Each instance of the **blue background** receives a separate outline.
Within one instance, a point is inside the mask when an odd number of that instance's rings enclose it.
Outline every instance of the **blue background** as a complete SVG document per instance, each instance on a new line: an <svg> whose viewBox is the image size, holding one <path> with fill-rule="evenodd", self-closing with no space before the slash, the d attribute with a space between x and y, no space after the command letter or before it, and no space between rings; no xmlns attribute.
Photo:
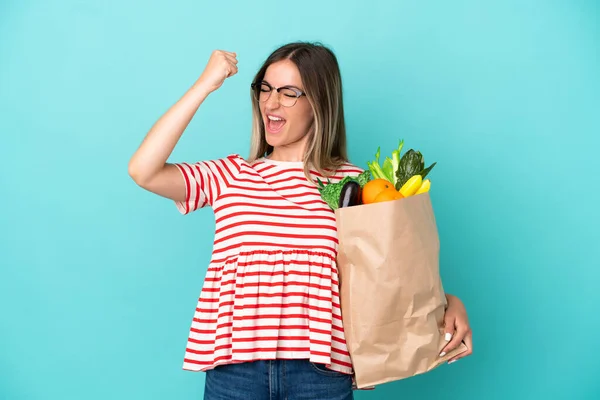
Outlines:
<svg viewBox="0 0 600 400"><path fill-rule="evenodd" d="M293 40L319 40L332 47L340 59L343 76L351 161L364 167L379 145L387 155L401 138L438 164L432 173L432 193L442 244L442 273L446 289L465 301L474 331L474 356L420 376L382 386L373 392L356 394L358 399L600 399L598 346L599 316L598 186L600 121L600 7L597 1L470 0L444 1L245 2L187 1L2 1L0 9L0 399L200 399L205 375L181 370L187 334L211 251L214 219L210 208L182 217L171 202L137 188L127 174L127 162L150 127L196 80L214 48L238 52L240 72L206 100L177 147L170 161L195 161L237 153L248 155L251 115L248 84L265 57L277 46Z"/></svg>

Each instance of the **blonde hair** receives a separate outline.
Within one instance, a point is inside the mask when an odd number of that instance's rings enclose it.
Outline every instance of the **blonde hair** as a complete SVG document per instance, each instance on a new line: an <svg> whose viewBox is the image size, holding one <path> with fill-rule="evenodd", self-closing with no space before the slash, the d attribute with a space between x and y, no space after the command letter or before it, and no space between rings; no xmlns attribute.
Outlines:
<svg viewBox="0 0 600 400"><path fill-rule="evenodd" d="M266 60L255 76L253 82L257 83L263 80L267 69L271 64L284 60L290 60L296 65L300 73L307 99L312 109L314 118L310 132L306 152L304 156L304 172L310 182L314 182L310 175L311 167L324 176L331 176L339 166L348 161L346 146L346 134L342 94L342 84L340 71L336 56L330 49L318 43L294 42L285 45L275 50ZM273 149L265 140L265 129L258 101L251 90L253 112L250 156L248 161L252 162L271 153Z"/></svg>

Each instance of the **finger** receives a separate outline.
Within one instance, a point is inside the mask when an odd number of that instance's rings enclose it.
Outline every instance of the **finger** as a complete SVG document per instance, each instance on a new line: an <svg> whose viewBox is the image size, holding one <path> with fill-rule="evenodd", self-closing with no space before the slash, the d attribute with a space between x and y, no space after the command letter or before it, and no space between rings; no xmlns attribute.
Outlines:
<svg viewBox="0 0 600 400"><path fill-rule="evenodd" d="M235 52L232 52L221 50L222 53L226 55L230 56L234 58L237 56Z"/></svg>
<svg viewBox="0 0 600 400"><path fill-rule="evenodd" d="M229 65L229 66L226 71L226 77L230 77L238 73L238 68L234 65Z"/></svg>
<svg viewBox="0 0 600 400"><path fill-rule="evenodd" d="M226 61L231 64L236 65L238 62L238 60L234 57L228 55L224 55Z"/></svg>
<svg viewBox="0 0 600 400"><path fill-rule="evenodd" d="M451 340L444 348L440 354L441 357L451 351L455 349L462 341L468 331L468 329L460 326L458 327L457 327L456 331Z"/></svg>
<svg viewBox="0 0 600 400"><path fill-rule="evenodd" d="M450 342L452 338L455 334L455 319L453 316L447 315L446 314L445 319L444 338L446 342ZM440 354L440 357L442 357L448 352L447 347L448 349L448 345L446 345L442 350Z"/></svg>
<svg viewBox="0 0 600 400"><path fill-rule="evenodd" d="M472 354L473 353L472 338L472 331L470 331L465 335L464 342L467 348L464 352L460 353L457 355L448 360L448 364L450 364L460 359L468 356Z"/></svg>

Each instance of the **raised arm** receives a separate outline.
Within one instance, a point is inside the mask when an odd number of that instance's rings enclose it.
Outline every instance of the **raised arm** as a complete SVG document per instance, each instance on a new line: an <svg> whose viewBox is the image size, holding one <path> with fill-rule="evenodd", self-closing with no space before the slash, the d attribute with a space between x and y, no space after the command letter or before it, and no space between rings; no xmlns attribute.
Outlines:
<svg viewBox="0 0 600 400"><path fill-rule="evenodd" d="M237 73L237 61L235 53L217 50L213 52L203 73L189 90L172 106L158 120L151 128L130 160L128 168L129 175L140 187L164 197L179 201L185 201L186 187L180 173L175 165L166 162L186 128L200 106L209 94L221 87L224 81Z"/></svg>

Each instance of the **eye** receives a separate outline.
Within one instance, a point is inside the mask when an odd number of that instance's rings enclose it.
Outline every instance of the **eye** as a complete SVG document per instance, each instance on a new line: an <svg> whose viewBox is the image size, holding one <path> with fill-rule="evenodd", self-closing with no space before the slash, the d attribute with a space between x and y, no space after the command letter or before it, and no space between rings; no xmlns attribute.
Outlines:
<svg viewBox="0 0 600 400"><path fill-rule="evenodd" d="M285 88L281 90L281 93L285 96L290 98L294 98L298 97L296 92L294 90L287 88Z"/></svg>
<svg viewBox="0 0 600 400"><path fill-rule="evenodd" d="M268 85L263 83L262 85L261 83L260 90L262 92L269 92L271 91L271 87Z"/></svg>

